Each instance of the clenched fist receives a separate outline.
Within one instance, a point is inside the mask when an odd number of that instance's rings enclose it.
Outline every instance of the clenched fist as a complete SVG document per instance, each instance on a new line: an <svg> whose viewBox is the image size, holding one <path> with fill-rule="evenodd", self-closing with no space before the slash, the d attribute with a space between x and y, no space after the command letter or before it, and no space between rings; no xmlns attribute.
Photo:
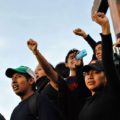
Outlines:
<svg viewBox="0 0 120 120"><path fill-rule="evenodd" d="M87 33L86 35L85 31L81 30L83 29L78 28L73 31L76 35L82 36L80 37L86 38L87 37Z"/></svg>
<svg viewBox="0 0 120 120"><path fill-rule="evenodd" d="M34 39L29 39L27 42L27 44L30 50L35 54L37 50L37 46L38 46L36 41L32 40Z"/></svg>
<svg viewBox="0 0 120 120"><path fill-rule="evenodd" d="M99 13L95 12L93 16L93 20L97 23L102 26L105 26L106 24L110 24L109 23L108 19L104 13L98 12Z"/></svg>
<svg viewBox="0 0 120 120"><path fill-rule="evenodd" d="M107 17L104 13L98 12L100 13L95 12L94 16L93 14L93 19L96 23L100 25L102 29L102 34L106 35L110 34L110 26L109 21Z"/></svg>

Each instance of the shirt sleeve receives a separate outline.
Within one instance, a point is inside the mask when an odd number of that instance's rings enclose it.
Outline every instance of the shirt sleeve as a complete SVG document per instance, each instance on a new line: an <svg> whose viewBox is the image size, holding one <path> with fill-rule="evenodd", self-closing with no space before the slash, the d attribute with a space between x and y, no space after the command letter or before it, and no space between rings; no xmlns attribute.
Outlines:
<svg viewBox="0 0 120 120"><path fill-rule="evenodd" d="M88 43L94 52L95 49L96 43L94 39L89 35L84 39L88 42Z"/></svg>

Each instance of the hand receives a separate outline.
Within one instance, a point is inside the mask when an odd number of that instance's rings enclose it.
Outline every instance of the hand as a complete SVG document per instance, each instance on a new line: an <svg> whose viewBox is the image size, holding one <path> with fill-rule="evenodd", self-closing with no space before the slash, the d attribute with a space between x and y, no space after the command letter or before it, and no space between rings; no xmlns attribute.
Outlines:
<svg viewBox="0 0 120 120"><path fill-rule="evenodd" d="M114 45L114 46L119 47L120 47L120 38L118 38L115 44Z"/></svg>
<svg viewBox="0 0 120 120"><path fill-rule="evenodd" d="M76 66L81 66L83 64L82 60L76 60Z"/></svg>
<svg viewBox="0 0 120 120"><path fill-rule="evenodd" d="M73 33L80 36L84 38L86 38L88 35L84 32L86 31L81 30L83 29L78 28L76 29L72 32L75 32Z"/></svg>
<svg viewBox="0 0 120 120"><path fill-rule="evenodd" d="M32 40L34 39L29 39L27 42L27 44L30 50L35 54L37 50L37 46L38 46L36 41Z"/></svg>
<svg viewBox="0 0 120 120"><path fill-rule="evenodd" d="M98 12L99 13L95 12L95 14L93 16L93 20L100 25L103 26L107 24L109 24L109 23L108 19L104 13Z"/></svg>
<svg viewBox="0 0 120 120"><path fill-rule="evenodd" d="M93 20L102 27L102 33L105 34L109 34L110 32L110 28L109 21L107 17L104 13L98 12L100 13L95 12L95 14L93 16Z"/></svg>

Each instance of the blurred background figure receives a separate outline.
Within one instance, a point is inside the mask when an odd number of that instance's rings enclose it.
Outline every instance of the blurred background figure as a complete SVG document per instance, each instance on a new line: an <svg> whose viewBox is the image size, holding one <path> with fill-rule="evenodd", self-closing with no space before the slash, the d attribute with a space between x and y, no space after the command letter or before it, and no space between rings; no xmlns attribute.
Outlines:
<svg viewBox="0 0 120 120"><path fill-rule="evenodd" d="M0 114L0 120L5 120L5 119L1 113Z"/></svg>
<svg viewBox="0 0 120 120"><path fill-rule="evenodd" d="M67 68L65 63L63 62L58 63L55 68L55 69L58 74L64 78L67 78L69 76L69 72L70 72L69 68Z"/></svg>

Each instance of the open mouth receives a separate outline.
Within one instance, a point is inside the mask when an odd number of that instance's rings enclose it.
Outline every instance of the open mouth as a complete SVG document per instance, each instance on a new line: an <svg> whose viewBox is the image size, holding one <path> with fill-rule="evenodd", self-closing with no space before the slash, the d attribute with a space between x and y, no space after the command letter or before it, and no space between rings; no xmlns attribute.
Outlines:
<svg viewBox="0 0 120 120"><path fill-rule="evenodd" d="M19 85L15 84L13 85L12 86L14 91L17 91L19 89Z"/></svg>

